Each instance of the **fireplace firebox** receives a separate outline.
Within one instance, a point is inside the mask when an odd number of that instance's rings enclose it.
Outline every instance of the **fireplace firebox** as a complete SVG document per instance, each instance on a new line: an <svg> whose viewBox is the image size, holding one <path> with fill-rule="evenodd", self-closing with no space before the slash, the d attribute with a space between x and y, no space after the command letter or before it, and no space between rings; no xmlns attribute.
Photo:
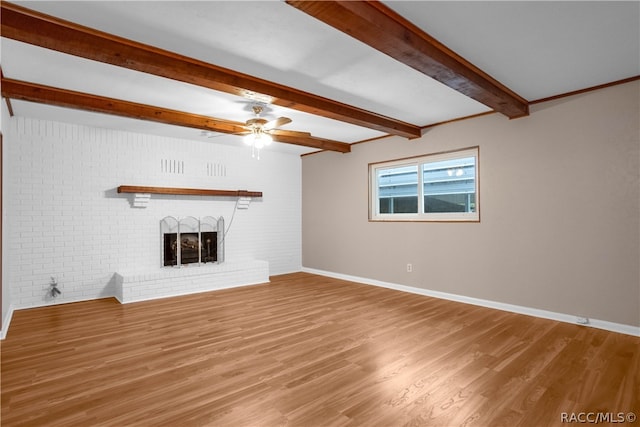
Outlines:
<svg viewBox="0 0 640 427"><path fill-rule="evenodd" d="M205 217L200 219L193 217L187 217L179 220L174 217L168 216L161 221L162 267L180 266L192 264L220 263L224 261L224 218Z"/></svg>

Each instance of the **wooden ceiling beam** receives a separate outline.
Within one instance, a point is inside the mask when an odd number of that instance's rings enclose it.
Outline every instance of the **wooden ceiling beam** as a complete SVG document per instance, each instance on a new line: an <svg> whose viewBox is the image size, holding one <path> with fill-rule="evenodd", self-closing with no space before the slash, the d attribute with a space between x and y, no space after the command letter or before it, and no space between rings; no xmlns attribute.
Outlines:
<svg viewBox="0 0 640 427"><path fill-rule="evenodd" d="M42 103L48 105L77 109L166 124L228 134L245 134L247 130L244 123L236 122L142 104L36 84L1 77L1 94L7 99L14 99ZM273 135L273 140L281 142L325 150L344 152L350 152L350 144L346 143L301 135L294 137Z"/></svg>
<svg viewBox="0 0 640 427"><path fill-rule="evenodd" d="M7 107L8 112L10 117L14 117L14 113L10 98L5 98L5 102ZM4 74L1 67L0 68L0 79L2 79L4 78Z"/></svg>
<svg viewBox="0 0 640 427"><path fill-rule="evenodd" d="M349 35L463 94L480 102L510 118L524 117L529 114L527 101L457 54L379 1L334 1L286 0L288 4Z"/></svg>
<svg viewBox="0 0 640 427"><path fill-rule="evenodd" d="M286 143L306 146L323 150L340 152L345 153L351 151L351 145L347 143L311 136L305 136L305 137L290 135L284 132L280 133L280 131L276 130L269 133L276 142Z"/></svg>
<svg viewBox="0 0 640 427"><path fill-rule="evenodd" d="M108 114L123 117L157 122L165 124L174 125L230 134L245 132L244 124L203 116L110 98L26 82L11 79L3 77L1 81L1 92L3 97L13 99L41 103L56 106Z"/></svg>
<svg viewBox="0 0 640 427"><path fill-rule="evenodd" d="M196 85L248 98L268 98L273 104L377 130L390 134L411 138L421 137L421 129L417 126L322 97L184 56L86 27L3 1L1 5L1 32L4 37L88 59L97 61Z"/></svg>

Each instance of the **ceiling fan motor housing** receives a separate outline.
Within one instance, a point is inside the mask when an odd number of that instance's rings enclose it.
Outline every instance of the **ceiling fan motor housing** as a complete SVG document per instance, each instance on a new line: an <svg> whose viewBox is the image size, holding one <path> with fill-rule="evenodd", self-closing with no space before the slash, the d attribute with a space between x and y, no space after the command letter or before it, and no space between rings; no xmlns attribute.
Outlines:
<svg viewBox="0 0 640 427"><path fill-rule="evenodd" d="M246 125L247 127L254 128L261 128L269 121L263 118L254 118L252 119L247 120Z"/></svg>

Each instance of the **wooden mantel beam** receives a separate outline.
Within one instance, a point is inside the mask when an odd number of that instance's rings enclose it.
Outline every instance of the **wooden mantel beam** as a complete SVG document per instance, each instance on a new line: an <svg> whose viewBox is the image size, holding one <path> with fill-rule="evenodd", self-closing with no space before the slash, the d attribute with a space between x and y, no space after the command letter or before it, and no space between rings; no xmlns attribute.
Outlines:
<svg viewBox="0 0 640 427"><path fill-rule="evenodd" d="M57 88L1 77L1 94L6 99L15 99L62 107L78 109L130 118L143 120L228 134L246 134L247 130L242 122L236 122L158 107ZM298 132L294 132L294 136L281 135L274 131L273 136L274 141L314 148L345 153L351 150L350 144L342 142L318 138Z"/></svg>
<svg viewBox="0 0 640 427"><path fill-rule="evenodd" d="M8 38L88 59L126 68L249 98L267 98L273 104L377 130L390 134L411 138L421 137L421 129L414 125L312 94L171 52L86 27L3 1L0 5L2 36Z"/></svg>
<svg viewBox="0 0 640 427"><path fill-rule="evenodd" d="M254 197L261 198L264 194L258 191L236 190L199 189L189 188L160 187L146 186L136 186L122 185L117 188L117 193L138 193L153 194L176 195L208 196L219 197Z"/></svg>
<svg viewBox="0 0 640 427"><path fill-rule="evenodd" d="M522 117L529 114L527 101L457 54L379 1L334 1L286 0L288 4L349 35L463 94L480 102L510 118Z"/></svg>

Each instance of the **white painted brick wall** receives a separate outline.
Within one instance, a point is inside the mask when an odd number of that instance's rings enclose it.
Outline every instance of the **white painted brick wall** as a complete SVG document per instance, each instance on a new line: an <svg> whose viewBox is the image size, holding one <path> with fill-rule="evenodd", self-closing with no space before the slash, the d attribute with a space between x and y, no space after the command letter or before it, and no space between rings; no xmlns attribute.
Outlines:
<svg viewBox="0 0 640 427"><path fill-rule="evenodd" d="M14 306L20 308L114 296L116 288L114 274L119 271L158 271L161 267L159 221L166 216L224 216L226 226L231 225L226 241L225 259L230 262L253 259L268 261L271 275L301 270L301 162L299 156L265 149L260 160L252 159L247 147L216 144L210 140L192 141L95 128L42 120L15 117L4 123L5 162L6 250L4 263ZM118 185L132 185L254 190L264 192L264 198L253 200L248 210L237 210L231 224L236 199L192 196L173 196L153 195L146 209L131 208L132 195L116 194ZM53 300L46 296L51 275L57 278L62 295ZM167 162L176 161L179 167L166 167Z"/></svg>

